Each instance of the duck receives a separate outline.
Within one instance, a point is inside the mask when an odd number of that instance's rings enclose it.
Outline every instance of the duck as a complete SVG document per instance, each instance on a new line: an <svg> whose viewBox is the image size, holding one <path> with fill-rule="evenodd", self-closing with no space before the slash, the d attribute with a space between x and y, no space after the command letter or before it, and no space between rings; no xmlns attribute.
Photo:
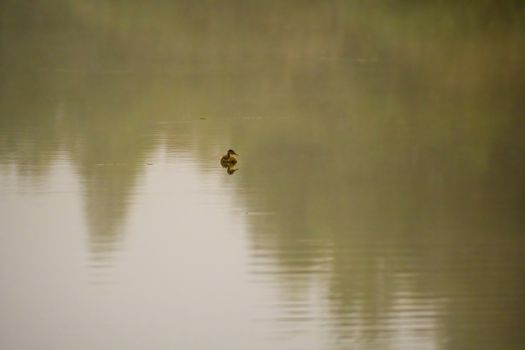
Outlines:
<svg viewBox="0 0 525 350"><path fill-rule="evenodd" d="M235 156L239 156L238 155L234 150L230 149L229 149L226 154L227 155L222 156L220 162L223 167L231 167L231 166L236 164L237 162L237 160Z"/></svg>

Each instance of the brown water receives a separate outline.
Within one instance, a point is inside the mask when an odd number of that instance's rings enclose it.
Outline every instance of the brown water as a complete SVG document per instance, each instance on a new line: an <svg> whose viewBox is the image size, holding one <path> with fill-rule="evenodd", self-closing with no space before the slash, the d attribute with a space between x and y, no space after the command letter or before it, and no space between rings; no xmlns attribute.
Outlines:
<svg viewBox="0 0 525 350"><path fill-rule="evenodd" d="M521 13L506 6L468 8L441 1L439 6L375 4L373 8L349 2L285 4L281 2L171 3L132 6L126 2L78 2L63 0L54 3L4 1L0 6L0 349L520 349L525 341L525 158L525 34ZM229 176L218 160L230 147L240 154L236 172Z"/></svg>

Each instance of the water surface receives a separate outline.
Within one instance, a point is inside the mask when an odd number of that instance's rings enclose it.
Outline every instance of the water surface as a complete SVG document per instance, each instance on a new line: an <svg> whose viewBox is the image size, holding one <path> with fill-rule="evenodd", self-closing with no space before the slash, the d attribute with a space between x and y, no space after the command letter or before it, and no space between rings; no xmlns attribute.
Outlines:
<svg viewBox="0 0 525 350"><path fill-rule="evenodd" d="M372 7L346 2L313 2L301 5L229 1L226 5L173 3L137 6L116 1L84 4L64 0L52 5L13 6L8 0L1 9L0 78L0 347L8 349L417 349L520 349L524 339L525 174L523 125L525 48L521 17L508 5L497 7L510 18L487 22L483 16L490 8L453 5L398 7L378 3ZM230 176L218 161L229 147L240 153L238 170Z"/></svg>

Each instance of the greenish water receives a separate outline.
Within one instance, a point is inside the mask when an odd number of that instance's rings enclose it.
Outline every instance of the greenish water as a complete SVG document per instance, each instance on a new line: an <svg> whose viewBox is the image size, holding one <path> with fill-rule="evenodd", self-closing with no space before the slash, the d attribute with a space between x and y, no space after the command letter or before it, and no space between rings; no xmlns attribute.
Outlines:
<svg viewBox="0 0 525 350"><path fill-rule="evenodd" d="M314 1L302 4L276 2L161 2L134 6L122 1L87 3L63 0L54 3L3 1L0 10L0 349L25 349L522 349L525 308L525 164L524 113L525 71L524 9L518 2L457 5L443 0L435 5ZM240 154L236 172L230 176L218 161L229 147Z"/></svg>

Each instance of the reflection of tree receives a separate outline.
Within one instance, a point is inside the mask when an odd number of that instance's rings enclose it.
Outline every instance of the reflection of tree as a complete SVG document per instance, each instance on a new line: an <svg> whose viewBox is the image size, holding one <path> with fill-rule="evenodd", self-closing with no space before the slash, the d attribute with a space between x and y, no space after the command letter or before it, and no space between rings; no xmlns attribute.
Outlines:
<svg viewBox="0 0 525 350"><path fill-rule="evenodd" d="M57 114L57 101L51 101L41 94L42 89L50 88L45 83L46 76L32 74L25 72L19 72L17 80L10 80L7 76L0 84L0 130L3 135L0 139L0 155L4 160L15 159L18 173L23 176L40 177L47 171L50 162L59 149L57 124L54 119ZM32 103L26 103L27 96L32 96Z"/></svg>
<svg viewBox="0 0 525 350"><path fill-rule="evenodd" d="M456 330L466 324L474 330L492 324L489 317L504 314L509 295L516 299L523 292L519 249L514 249L513 244L522 244L523 179L523 164L514 154L493 153L500 148L523 150L524 143L521 137L506 138L509 123L520 130L516 111L502 114L504 109L520 100L512 89L503 94L493 92L486 101L470 97L470 90L453 98L447 93L438 93L417 85L412 89L405 87L403 81L381 79L383 86L363 85L348 96L334 97L315 92L319 87L347 80L324 76L329 82L318 80L316 86L302 85L302 94L316 98L315 102L296 102L288 114L302 116L301 122L291 119L264 126L244 124L247 136L257 131L261 138L272 140L263 144L247 142L239 148L265 166L244 166L242 177L246 187L256 186L260 195L259 209L275 211L276 227L266 229L264 220L256 217L252 220L253 233L263 232L256 240L258 249L271 252L281 271L288 272L281 277L284 286L306 269L315 274L320 260L329 259L329 268L323 268L330 283L329 296L343 334L366 324L379 338L386 329L389 318L395 316L399 295L409 298L420 296L440 301L438 311L424 304L440 323L434 327L453 335L459 349L473 340ZM515 315L475 338L476 343L491 339L509 341L507 329L517 324ZM508 268L486 272L484 259L494 262L498 249L510 255ZM485 284L492 286L493 278L501 281L500 287L482 289ZM513 344L519 340L516 334L509 340ZM503 270L505 278L497 277ZM304 295L295 295L300 301Z"/></svg>
<svg viewBox="0 0 525 350"><path fill-rule="evenodd" d="M84 185L87 221L90 228L92 240L96 249L106 249L110 248L120 226L124 221L130 196L136 184L136 179L146 163L147 156L157 145L150 132L152 121L140 114L137 97L141 90L126 88L127 81L108 81L104 79L94 79L92 80L83 80L84 85L78 88L72 96L68 96L70 104L67 128L71 135L69 148L73 161L77 166Z"/></svg>
<svg viewBox="0 0 525 350"><path fill-rule="evenodd" d="M461 335L453 336L461 324L479 325L491 315L476 315L479 299L494 303L493 313L509 308L496 298L502 291L521 302L520 249L507 244L518 241L525 193L522 130L520 113L524 59L511 24L506 24L487 37L480 19L463 32L454 15L432 27L434 8L393 15L388 7L348 9L347 1L335 6L315 2L299 9L279 3L268 7L242 5L216 16L218 8L193 5L166 5L162 8L125 6L121 12L118 1L102 6L70 2L71 18L62 22L52 16L34 20L25 33L41 33L37 44L11 27L2 11L2 64L13 69L0 71L0 160L14 160L21 173L41 177L58 151L65 151L76 166L84 188L86 218L95 252L112 251L137 181L150 153L164 140L169 149L190 149L204 159L218 147L221 153L233 140L246 160L237 176L245 187L258 190L247 204L252 210L273 213L271 221L264 216L251 216L253 246L270 257L289 299L302 299L315 278L326 281L331 308L342 334L357 323L371 326L371 338L381 336L382 322L394 313L402 295L420 295L445 299L440 305L441 330L463 347ZM496 257L500 249L509 256L505 277L484 268L482 260ZM502 340L506 326L517 324L505 319L500 326L485 334ZM171 13L194 13L178 17L181 21L170 21ZM431 46L426 38L434 31L439 34Z"/></svg>

